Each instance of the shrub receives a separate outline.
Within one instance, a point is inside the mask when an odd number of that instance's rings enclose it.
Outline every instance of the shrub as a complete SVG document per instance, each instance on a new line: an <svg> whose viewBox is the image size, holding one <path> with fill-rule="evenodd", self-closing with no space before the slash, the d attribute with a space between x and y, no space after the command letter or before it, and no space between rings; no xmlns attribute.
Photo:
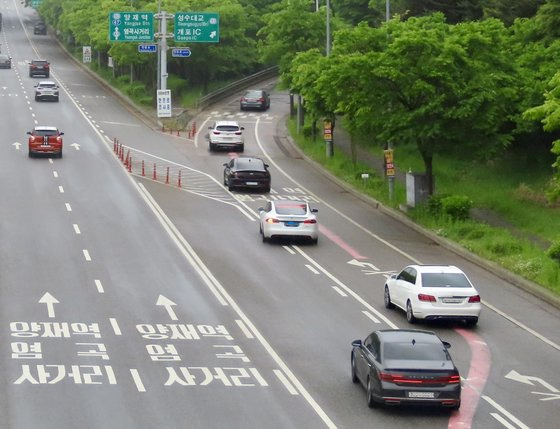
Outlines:
<svg viewBox="0 0 560 429"><path fill-rule="evenodd" d="M441 211L450 217L455 220L464 220L469 218L469 212L472 206L472 202L467 196L457 195L450 195L452 196L443 197L441 200Z"/></svg>
<svg viewBox="0 0 560 429"><path fill-rule="evenodd" d="M560 263L560 240L556 241L549 247L547 251L547 255L552 259Z"/></svg>

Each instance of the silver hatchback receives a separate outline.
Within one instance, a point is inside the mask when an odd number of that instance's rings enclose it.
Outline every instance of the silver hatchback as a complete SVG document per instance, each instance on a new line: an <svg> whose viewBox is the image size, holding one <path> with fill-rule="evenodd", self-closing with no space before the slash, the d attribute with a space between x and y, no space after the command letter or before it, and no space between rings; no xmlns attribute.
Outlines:
<svg viewBox="0 0 560 429"><path fill-rule="evenodd" d="M209 132L206 136L209 142L209 149L212 151L219 149L231 149L242 152L244 149L244 140L243 133L244 127L242 127L235 121L216 121L213 125L209 127Z"/></svg>

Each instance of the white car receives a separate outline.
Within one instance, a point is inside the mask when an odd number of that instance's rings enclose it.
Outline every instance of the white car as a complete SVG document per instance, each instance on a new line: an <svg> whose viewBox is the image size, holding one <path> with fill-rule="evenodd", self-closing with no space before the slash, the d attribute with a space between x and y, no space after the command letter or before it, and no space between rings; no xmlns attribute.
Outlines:
<svg viewBox="0 0 560 429"><path fill-rule="evenodd" d="M35 100L37 101L42 100L46 100L50 99L59 102L59 87L55 82L51 81L40 81L35 87Z"/></svg>
<svg viewBox="0 0 560 429"><path fill-rule="evenodd" d="M432 320L442 319L463 320L470 326L474 326L478 321L481 310L481 297L463 271L455 266L445 265L409 265L400 272L387 279L384 289L384 303L386 308L392 308L396 306L406 311L406 318L409 323L414 323L417 319Z"/></svg>
<svg viewBox="0 0 560 429"><path fill-rule="evenodd" d="M259 214L259 224L263 242L266 242L273 238L282 236L291 237L298 237L309 238L314 245L318 242L318 226L316 214L318 209L311 209L308 203L303 201L285 200L274 200L267 202L266 206L258 208Z"/></svg>
<svg viewBox="0 0 560 429"><path fill-rule="evenodd" d="M209 127L210 132L206 135L209 142L209 149L212 151L218 149L233 149L242 152L244 151L244 140L243 133L244 127L239 126L238 122L234 121L216 121L213 125Z"/></svg>

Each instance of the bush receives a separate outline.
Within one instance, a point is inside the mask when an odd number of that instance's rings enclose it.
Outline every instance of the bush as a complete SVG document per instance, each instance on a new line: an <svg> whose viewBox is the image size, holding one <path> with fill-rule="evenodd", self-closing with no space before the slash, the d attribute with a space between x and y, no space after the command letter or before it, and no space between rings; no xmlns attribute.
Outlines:
<svg viewBox="0 0 560 429"><path fill-rule="evenodd" d="M547 255L552 259L560 263L560 239L559 241L555 241L548 249L547 251Z"/></svg>
<svg viewBox="0 0 560 429"><path fill-rule="evenodd" d="M173 74L169 74L167 81L167 87L175 97L180 98L183 93L187 92L189 83L187 79L184 79L178 76Z"/></svg>
<svg viewBox="0 0 560 429"><path fill-rule="evenodd" d="M452 196L443 197L441 200L441 211L450 217L454 220L464 220L469 218L469 212L472 206L472 202L467 196L457 195L450 195Z"/></svg>
<svg viewBox="0 0 560 429"><path fill-rule="evenodd" d="M440 216L443 212L442 199L447 197L450 195L446 194L435 194L430 196L428 200L428 209L429 213L435 216Z"/></svg>

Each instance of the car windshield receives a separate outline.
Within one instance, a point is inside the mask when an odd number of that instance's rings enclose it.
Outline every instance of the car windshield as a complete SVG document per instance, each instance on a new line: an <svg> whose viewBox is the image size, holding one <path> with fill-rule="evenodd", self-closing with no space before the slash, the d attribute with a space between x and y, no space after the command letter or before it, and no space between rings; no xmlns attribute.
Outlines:
<svg viewBox="0 0 560 429"><path fill-rule="evenodd" d="M422 287L459 287L470 288L471 286L468 280L464 274L460 273L422 273Z"/></svg>
<svg viewBox="0 0 560 429"><path fill-rule="evenodd" d="M34 135L41 136L55 136L58 134L57 130L38 129L35 129L33 133Z"/></svg>
<svg viewBox="0 0 560 429"><path fill-rule="evenodd" d="M276 203L275 207L277 214L288 215L305 215L307 212L307 207L305 203L293 203L290 202L286 203Z"/></svg>
<svg viewBox="0 0 560 429"><path fill-rule="evenodd" d="M219 125L215 128L219 131L231 132L235 132L239 131L239 126L233 125Z"/></svg>
<svg viewBox="0 0 560 429"><path fill-rule="evenodd" d="M263 171L264 169L264 164L262 160L258 159L238 159L237 162L237 168L240 170L258 170Z"/></svg>
<svg viewBox="0 0 560 429"><path fill-rule="evenodd" d="M8 55L2 54L0 54L0 60L7 60L9 59Z"/></svg>
<svg viewBox="0 0 560 429"><path fill-rule="evenodd" d="M384 348L384 360L433 360L440 361L449 360L449 354L443 345L428 343L415 342L414 345L411 341L404 343L385 343Z"/></svg>

